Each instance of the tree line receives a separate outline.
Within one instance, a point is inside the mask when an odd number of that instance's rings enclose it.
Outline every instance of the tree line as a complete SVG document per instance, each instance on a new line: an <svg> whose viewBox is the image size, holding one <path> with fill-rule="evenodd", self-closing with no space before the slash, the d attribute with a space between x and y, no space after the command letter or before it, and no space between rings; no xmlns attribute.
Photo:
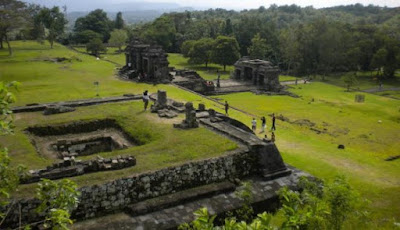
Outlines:
<svg viewBox="0 0 400 230"><path fill-rule="evenodd" d="M202 11L164 14L152 22L130 28L130 38L151 41L160 45L169 52L180 52L189 57L192 62L208 64L211 59L204 56L202 49L207 48L199 44L213 40L218 40L219 36L231 37L238 42L240 56L251 56L255 58L267 59L289 73L299 76L316 75L328 75L335 72L378 70L378 77L393 77L396 69L399 68L400 58L400 8L384 8L376 6L357 4L323 9L315 9L311 7L303 8L295 5L285 6L272 5L268 8L262 7L252 10L245 10L240 12L221 9L213 9ZM188 49L189 44L196 45ZM231 52L224 55L229 56Z"/></svg>
<svg viewBox="0 0 400 230"><path fill-rule="evenodd" d="M12 50L9 40L37 40L41 42L48 40L52 49L55 41L59 42L65 45L70 44L88 44L88 50L97 54L100 50L104 49L103 43L107 42L118 47L119 51L126 42L128 38L121 12L117 13L115 20L110 20L105 12L100 9L94 10L87 15L76 20L73 32L69 33L65 33L65 28L68 22L66 18L66 7L61 8L56 6L50 8L44 7L34 4L27 4L18 0L0 0L0 49L4 48L3 43L6 43L11 56Z"/></svg>

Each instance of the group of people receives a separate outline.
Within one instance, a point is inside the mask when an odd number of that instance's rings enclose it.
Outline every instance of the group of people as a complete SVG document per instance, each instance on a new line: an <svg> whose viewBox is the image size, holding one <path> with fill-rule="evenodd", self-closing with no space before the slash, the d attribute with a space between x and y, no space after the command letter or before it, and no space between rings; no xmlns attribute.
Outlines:
<svg viewBox="0 0 400 230"><path fill-rule="evenodd" d="M272 123L270 131L271 131L271 141L274 142L275 140L275 135L274 131L276 130L275 121L276 123L276 118L274 113L273 112L271 119L271 123ZM260 133L264 133L267 127L266 122L266 118L263 116L261 119L261 129ZM252 128L253 132L256 132L257 126L257 122L255 118L253 118L252 123ZM267 134L265 134L264 139L268 139Z"/></svg>

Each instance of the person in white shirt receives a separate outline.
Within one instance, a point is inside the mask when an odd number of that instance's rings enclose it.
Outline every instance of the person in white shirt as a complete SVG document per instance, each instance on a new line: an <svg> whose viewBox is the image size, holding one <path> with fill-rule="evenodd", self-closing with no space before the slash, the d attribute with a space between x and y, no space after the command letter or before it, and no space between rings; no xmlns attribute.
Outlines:
<svg viewBox="0 0 400 230"><path fill-rule="evenodd" d="M253 118L252 123L252 129L254 133L256 130L256 125L257 123L255 118Z"/></svg>

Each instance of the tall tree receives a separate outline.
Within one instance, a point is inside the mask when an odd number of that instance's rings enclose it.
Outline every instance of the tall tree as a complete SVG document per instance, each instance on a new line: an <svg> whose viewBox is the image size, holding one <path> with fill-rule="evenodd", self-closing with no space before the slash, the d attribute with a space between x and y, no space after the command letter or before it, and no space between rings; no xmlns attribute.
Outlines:
<svg viewBox="0 0 400 230"><path fill-rule="evenodd" d="M122 12L118 12L116 16L115 23L115 29L124 29L125 25L125 23L122 17Z"/></svg>
<svg viewBox="0 0 400 230"><path fill-rule="evenodd" d="M236 39L232 37L222 36L218 36L214 43L213 49L211 54L212 60L214 63L219 64L224 66L224 72L226 69L226 65L231 65L233 64L239 59L240 55L239 49L239 45Z"/></svg>
<svg viewBox="0 0 400 230"><path fill-rule="evenodd" d="M110 44L116 45L119 49L120 52L122 47L127 42L128 36L126 31L121 29L116 29L111 32L111 37L109 41Z"/></svg>
<svg viewBox="0 0 400 230"><path fill-rule="evenodd" d="M107 16L106 12L100 9L98 9L89 13L87 16L83 17L77 19L75 23L74 31L78 33L87 30L91 30L102 35L102 38L103 42L107 42L110 37L110 31L111 33L113 27L113 23Z"/></svg>
<svg viewBox="0 0 400 230"><path fill-rule="evenodd" d="M50 44L51 48L53 48L54 41L60 37L64 32L65 26L67 23L67 21L64 16L64 13L60 11L59 7L53 7L52 9L46 8L42 9L39 13L37 17L38 17L48 32L46 37Z"/></svg>
<svg viewBox="0 0 400 230"><path fill-rule="evenodd" d="M87 52L88 52L97 57L99 56L100 52L105 52L106 50L106 48L103 43L101 39L97 38L95 38L89 42L86 46Z"/></svg>
<svg viewBox="0 0 400 230"><path fill-rule="evenodd" d="M224 29L224 35L225 35L229 36L233 34L233 29L231 21L232 20L228 18L227 20L226 18Z"/></svg>
<svg viewBox="0 0 400 230"><path fill-rule="evenodd" d="M172 48L175 41L176 30L173 22L171 18L162 16L154 21L155 22L151 23L149 27L142 36L142 40L150 41L162 46L166 51L171 51L171 47Z"/></svg>
<svg viewBox="0 0 400 230"><path fill-rule="evenodd" d="M214 40L210 38L202 38L194 43L189 51L188 55L189 59L189 62L195 64L203 64L207 67L211 59L211 51L213 46Z"/></svg>
<svg viewBox="0 0 400 230"><path fill-rule="evenodd" d="M248 49L248 52L249 54L252 58L265 59L266 56L268 52L269 47L268 46L266 39L261 38L260 34L258 32L253 38L251 41L251 45Z"/></svg>
<svg viewBox="0 0 400 230"><path fill-rule="evenodd" d="M1 40L3 40L7 43L9 54L11 57L13 53L9 40L10 34L22 28L25 23L26 9L26 3L16 0L0 0L0 32Z"/></svg>

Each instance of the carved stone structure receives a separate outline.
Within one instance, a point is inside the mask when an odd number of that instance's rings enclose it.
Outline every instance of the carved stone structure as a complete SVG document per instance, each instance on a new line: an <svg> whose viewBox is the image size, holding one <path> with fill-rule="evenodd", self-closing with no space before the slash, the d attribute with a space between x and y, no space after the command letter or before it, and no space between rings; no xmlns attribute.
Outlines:
<svg viewBox="0 0 400 230"><path fill-rule="evenodd" d="M135 41L128 45L125 50L126 60L126 64L122 70L126 72L130 72L129 77L131 78L140 77L140 81L169 83L171 81L169 74L167 55L164 51L160 46L144 44Z"/></svg>
<svg viewBox="0 0 400 230"><path fill-rule="evenodd" d="M189 102L188 101L185 105L185 120L180 124L174 124L174 127L177 128L181 128L185 129L190 128L197 128L199 127L199 123L197 122L196 115L196 111L193 106L193 103Z"/></svg>
<svg viewBox="0 0 400 230"><path fill-rule="evenodd" d="M159 110L166 109L168 107L167 104L167 94L165 90L158 90L157 95L157 99L154 105L151 106L151 111L155 113L156 112Z"/></svg>
<svg viewBox="0 0 400 230"><path fill-rule="evenodd" d="M279 82L279 78L278 77L279 73L279 69L277 66L273 66L271 62L258 59L251 59L246 56L240 59L234 64L235 68L232 78L238 80L249 81L253 83L253 84L270 91L279 91L282 87Z"/></svg>
<svg viewBox="0 0 400 230"><path fill-rule="evenodd" d="M41 178L45 178L54 180L67 177L72 177L82 175L88 173L111 170L116 170L134 166L136 165L136 158L133 156L119 156L115 158L109 158L105 159L99 156L98 155L97 159L88 161L83 161L77 160L73 157L65 157L63 161L59 162L47 167L46 169L34 170L30 170L28 175L26 178L22 178L21 182L25 184L32 183L40 181Z"/></svg>
<svg viewBox="0 0 400 230"><path fill-rule="evenodd" d="M174 79L173 83L198 93L205 94L209 94L213 92L214 92L215 88L214 84L212 81L208 81L202 78L196 71L188 70L176 70L176 75Z"/></svg>

